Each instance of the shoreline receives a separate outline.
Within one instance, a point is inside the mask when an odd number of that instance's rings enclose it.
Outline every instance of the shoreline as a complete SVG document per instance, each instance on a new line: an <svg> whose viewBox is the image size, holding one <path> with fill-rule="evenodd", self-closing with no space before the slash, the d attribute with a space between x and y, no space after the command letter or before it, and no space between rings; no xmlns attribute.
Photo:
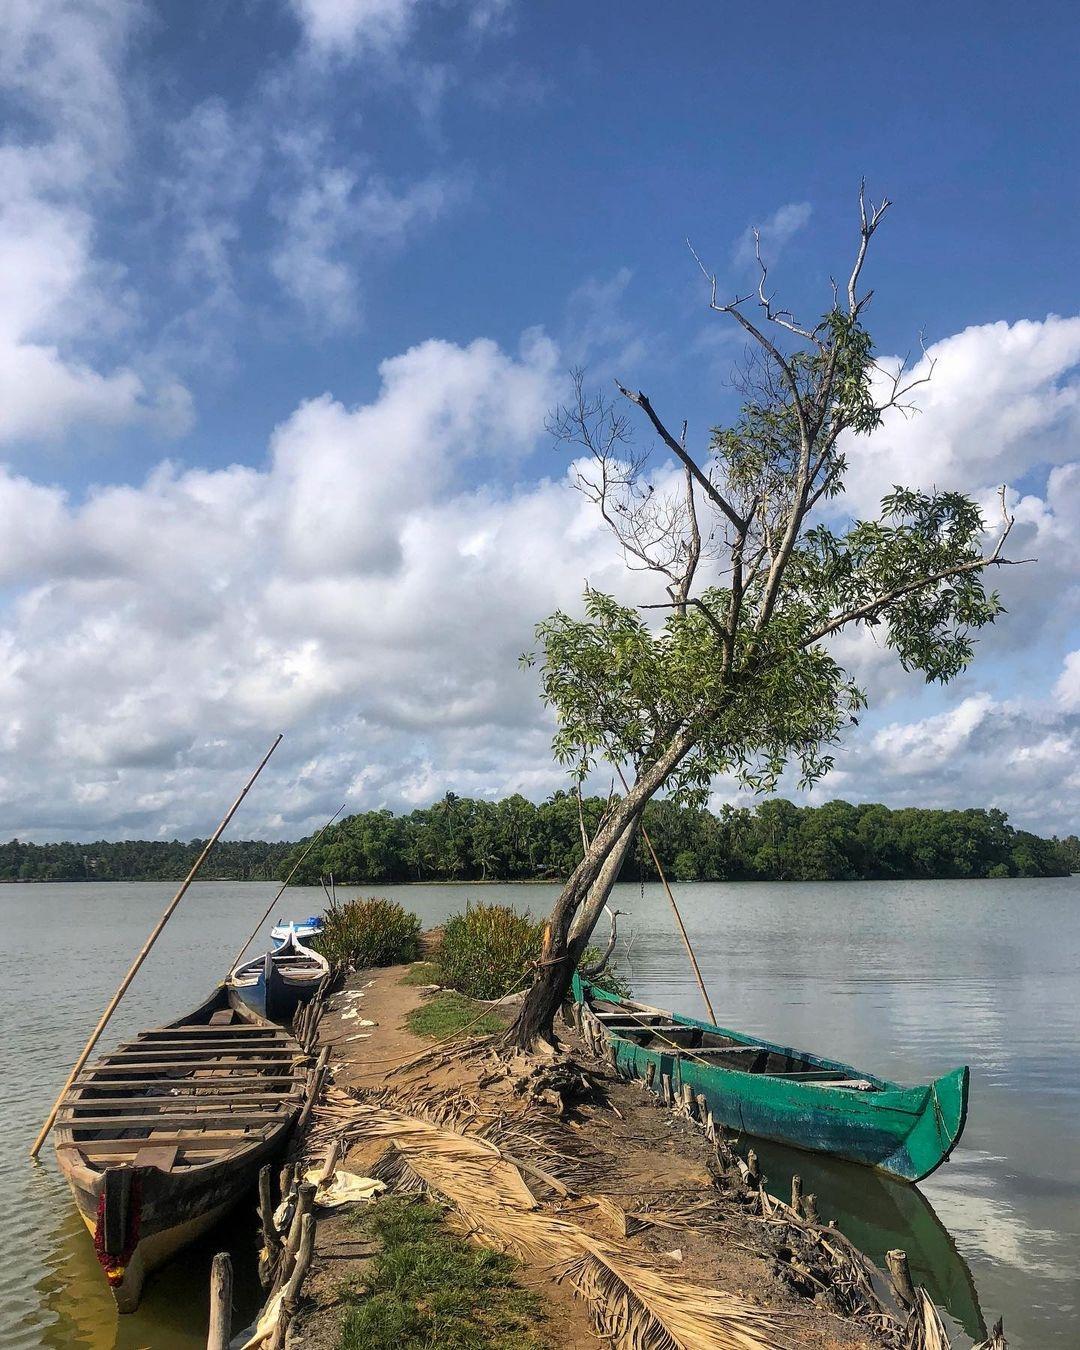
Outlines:
<svg viewBox="0 0 1080 1350"><path fill-rule="evenodd" d="M711 1346L718 1306L762 1338L749 1343L795 1350L869 1350L907 1332L904 1307L889 1290L888 1277L794 1194L792 1207L769 1195L751 1154L745 1160L694 1111L667 1106L642 1080L627 1081L603 1055L598 1059L572 1027L559 1027L566 1052L551 1065L492 1052L488 1038L423 1041L409 1025L409 1016L436 993L402 965L353 974L327 1001L317 1028L317 1044L329 1059L329 1080L297 1145L298 1173L382 1178L391 1194L402 1185L437 1205L448 1235L465 1236L473 1248L514 1255L520 1288L541 1301L536 1346L574 1350L606 1344L618 1307L586 1281L565 1280L562 1261L552 1259L552 1232L655 1274L656 1306L641 1313L664 1320L668 1286L675 1301L711 1310L694 1343ZM364 1206L316 1212L313 1264L292 1307L294 1336L314 1350L343 1350L342 1328L378 1286L378 1223L362 1216L377 1213L381 1197ZM491 1209L482 1203L488 1181L505 1191ZM917 1316L936 1319L934 1305L923 1296ZM517 1214L515 1237L506 1230L505 1206ZM558 1339L543 1338L547 1326L558 1326Z"/></svg>

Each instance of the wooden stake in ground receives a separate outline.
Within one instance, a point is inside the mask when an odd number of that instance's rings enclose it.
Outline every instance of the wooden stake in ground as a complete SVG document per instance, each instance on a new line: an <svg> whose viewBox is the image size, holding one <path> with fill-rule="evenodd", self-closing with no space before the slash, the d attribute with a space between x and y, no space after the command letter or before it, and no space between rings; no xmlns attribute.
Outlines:
<svg viewBox="0 0 1080 1350"><path fill-rule="evenodd" d="M298 868L324 833L333 823L345 808L344 802L329 820L310 841L290 871L281 887L271 901L264 914L260 919L251 934L235 956L229 968L230 973L236 967L290 883Z"/></svg>
<svg viewBox="0 0 1080 1350"><path fill-rule="evenodd" d="M55 1120L61 1102L86 1062L114 1012L166 924L211 851L282 739L279 734L209 840L118 987L72 1069L30 1151L31 1159L36 1158Z"/></svg>
<svg viewBox="0 0 1080 1350"><path fill-rule="evenodd" d="M226 1251L214 1256L211 1273L210 1300L210 1319L208 1333L207 1350L228 1350L231 1338L233 1273L231 1259Z"/></svg>

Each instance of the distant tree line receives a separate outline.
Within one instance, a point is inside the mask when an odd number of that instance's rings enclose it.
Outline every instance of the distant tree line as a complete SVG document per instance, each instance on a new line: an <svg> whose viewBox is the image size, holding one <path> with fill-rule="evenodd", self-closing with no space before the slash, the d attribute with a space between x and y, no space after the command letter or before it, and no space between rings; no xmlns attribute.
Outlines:
<svg viewBox="0 0 1080 1350"><path fill-rule="evenodd" d="M175 841L98 841L90 843L64 842L40 845L13 840L0 846L0 880L67 881L139 881L174 880L184 877L204 847L207 840ZM295 845L289 842L243 841L221 841L216 845L200 875L202 879L270 880L277 877Z"/></svg>
<svg viewBox="0 0 1080 1350"><path fill-rule="evenodd" d="M799 807L782 798L769 798L751 808L723 806L717 813L654 800L646 810L645 825L667 875L678 881L759 880L951 879L1018 876L1045 877L1080 871L1080 838L1048 839L1012 827L998 809L940 810L829 802L819 807ZM568 875L581 856L581 816L591 836L605 807L603 798L585 798L580 811L574 794L559 792L539 805L517 794L496 803L447 795L433 806L399 816L386 809L349 816L328 830L296 873L296 884L314 884L331 873L338 884L504 880L557 880ZM24 844L16 840L0 846L0 880L170 880L184 876L205 841ZM204 877L239 880L283 879L305 843L220 842L207 864ZM630 851L621 875L623 880L656 879L652 863L640 845Z"/></svg>
<svg viewBox="0 0 1080 1350"><path fill-rule="evenodd" d="M646 828L666 873L676 880L818 880L1054 876L1080 869L1080 840L1048 840L1010 826L1005 813L997 809L953 811L830 802L820 807L799 807L782 798L770 798L750 808L725 806L715 813L654 799L645 812ZM296 876L312 883L330 873L341 883L470 880L555 880L567 876L581 856L581 830L577 799L560 791L540 805L518 795L496 802L460 798L451 793L431 807L400 816L385 810L354 815L331 828L303 863ZM655 868L640 846L630 851L621 874L622 880L655 879ZM591 835L606 803L599 797L581 803L586 828Z"/></svg>

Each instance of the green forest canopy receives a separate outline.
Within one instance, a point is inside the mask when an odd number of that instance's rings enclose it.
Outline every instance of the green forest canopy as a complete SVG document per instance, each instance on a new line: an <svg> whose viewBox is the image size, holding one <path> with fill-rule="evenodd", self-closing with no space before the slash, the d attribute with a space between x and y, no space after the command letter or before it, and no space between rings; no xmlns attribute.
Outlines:
<svg viewBox="0 0 1080 1350"><path fill-rule="evenodd" d="M830 802L818 807L799 807L782 798L769 798L751 808L725 806L715 813L655 799L646 810L646 827L668 876L678 881L913 879L1064 875L1080 869L1080 839L1048 839L1012 827L998 809L941 810ZM296 884L314 884L331 873L337 883L562 879L582 856L578 804L574 795L560 791L539 805L518 794L497 802L447 796L430 807L399 816L386 809L356 814L330 828L297 871ZM0 880L171 880L185 875L205 841L130 841L34 845L13 840L0 846ZM264 880L284 878L304 842L227 841L218 844L204 871L205 878ZM622 879L655 879L655 870L638 847L629 855ZM582 806L587 828L594 829L605 804L602 798L586 798Z"/></svg>

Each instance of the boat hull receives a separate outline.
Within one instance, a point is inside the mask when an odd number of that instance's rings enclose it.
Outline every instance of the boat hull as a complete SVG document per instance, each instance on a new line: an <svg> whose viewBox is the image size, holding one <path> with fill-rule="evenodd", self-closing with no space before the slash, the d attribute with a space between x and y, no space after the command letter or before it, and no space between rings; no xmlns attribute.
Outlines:
<svg viewBox="0 0 1080 1350"><path fill-rule="evenodd" d="M716 1122L734 1130L808 1151L823 1153L874 1168L906 1182L916 1182L930 1174L947 1159L963 1130L967 1111L969 1071L963 1066L925 1086L905 1087L862 1074L873 1090L865 1091L794 1081L769 1074L736 1070L705 1063L671 1049L649 1048L611 1031L610 1036L619 1070L633 1077L646 1077L652 1064L657 1087L667 1075L676 1093L686 1086L703 1097ZM850 1066L783 1047L676 1014L666 1014L676 1024L764 1048L778 1055L804 1060L819 1069L859 1078L861 1074ZM604 1001L617 1005L626 1003L575 977L575 995L598 1005Z"/></svg>
<svg viewBox="0 0 1080 1350"><path fill-rule="evenodd" d="M186 1017L151 1031L84 1071L53 1135L60 1171L68 1183L80 1216L92 1235L98 1260L120 1313L137 1309L147 1275L219 1222L232 1208L255 1191L260 1168L281 1154L299 1113L306 1070L299 1046L282 1032L238 1006L221 985L204 1005ZM234 1021L211 1026L211 1016L231 1009Z"/></svg>
<svg viewBox="0 0 1080 1350"><path fill-rule="evenodd" d="M213 1169L220 1174L212 1183L200 1177L198 1185L179 1187L174 1179L154 1168L131 1169L139 1177L139 1238L122 1264L106 1268L106 1278L119 1313L137 1311L146 1277L217 1224L227 1213L252 1192L257 1183L259 1166L279 1152L278 1145L259 1150L259 1159L240 1169ZM99 1205L105 1176L88 1168L80 1168L67 1178L79 1213L97 1246L100 1220Z"/></svg>
<svg viewBox="0 0 1080 1350"><path fill-rule="evenodd" d="M235 997L260 1017L285 1025L290 1024L298 1008L314 996L330 969L324 957L302 945L295 932L290 932L280 945L260 958L245 963L232 972L227 984Z"/></svg>

